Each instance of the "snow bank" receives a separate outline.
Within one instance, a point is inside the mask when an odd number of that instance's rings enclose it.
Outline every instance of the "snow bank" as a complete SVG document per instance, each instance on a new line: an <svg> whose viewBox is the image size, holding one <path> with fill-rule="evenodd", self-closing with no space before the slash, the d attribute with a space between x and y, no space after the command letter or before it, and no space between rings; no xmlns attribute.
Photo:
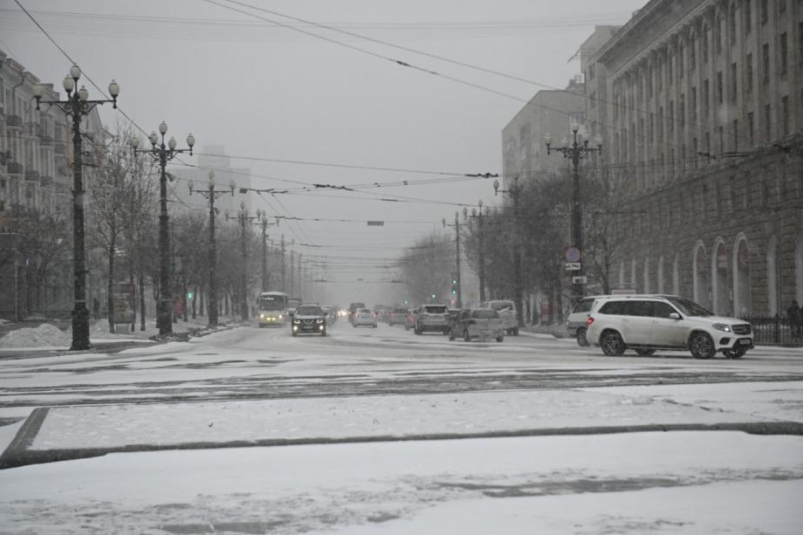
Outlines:
<svg viewBox="0 0 803 535"><path fill-rule="evenodd" d="M71 343L71 338L69 334L62 331L53 325L45 323L35 328L24 328L11 331L0 339L0 348L24 348L47 347L56 347L69 346Z"/></svg>

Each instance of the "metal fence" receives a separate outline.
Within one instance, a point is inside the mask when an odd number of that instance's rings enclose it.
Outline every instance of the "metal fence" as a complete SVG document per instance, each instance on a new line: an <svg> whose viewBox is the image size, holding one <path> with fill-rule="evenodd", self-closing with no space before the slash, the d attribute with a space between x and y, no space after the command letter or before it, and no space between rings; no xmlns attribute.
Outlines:
<svg viewBox="0 0 803 535"><path fill-rule="evenodd" d="M798 321L796 324L792 322L785 316L776 315L774 316L746 316L739 318L750 323L754 334L754 343L758 345L777 345L795 347L803 347L803 323Z"/></svg>

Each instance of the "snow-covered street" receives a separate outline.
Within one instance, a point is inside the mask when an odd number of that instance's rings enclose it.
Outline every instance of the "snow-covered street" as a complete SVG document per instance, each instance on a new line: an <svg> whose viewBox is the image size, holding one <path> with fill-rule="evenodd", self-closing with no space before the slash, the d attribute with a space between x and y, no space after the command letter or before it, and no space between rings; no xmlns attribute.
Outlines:
<svg viewBox="0 0 803 535"><path fill-rule="evenodd" d="M238 327L182 342L138 345L118 352L104 352L100 342L93 352L71 353L60 350L6 349L0 364L0 442L4 451L0 476L0 523L3 533L80 533L90 530L121 533L711 533L799 533L803 522L797 498L803 491L803 355L800 350L760 347L741 360L698 361L683 353L660 353L651 357L603 357L598 348L578 348L573 341L526 333L499 343L450 341L441 335L416 336L402 328L357 329L340 322L327 337L290 337L286 330Z"/></svg>

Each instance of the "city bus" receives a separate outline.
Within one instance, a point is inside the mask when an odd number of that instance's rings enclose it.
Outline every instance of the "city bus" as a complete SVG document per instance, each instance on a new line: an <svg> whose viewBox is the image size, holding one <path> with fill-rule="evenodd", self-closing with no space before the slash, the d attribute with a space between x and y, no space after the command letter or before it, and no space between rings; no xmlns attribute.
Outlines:
<svg viewBox="0 0 803 535"><path fill-rule="evenodd" d="M275 325L282 326L287 325L288 314L288 310L290 299L289 295L283 292L271 291L269 292L261 292L257 299L257 320L259 327Z"/></svg>

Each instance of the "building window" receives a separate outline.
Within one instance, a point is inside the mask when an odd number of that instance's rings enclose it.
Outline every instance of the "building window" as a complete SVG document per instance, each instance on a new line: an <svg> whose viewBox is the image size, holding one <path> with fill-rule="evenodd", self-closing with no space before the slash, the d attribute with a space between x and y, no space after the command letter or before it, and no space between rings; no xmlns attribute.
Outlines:
<svg viewBox="0 0 803 535"><path fill-rule="evenodd" d="M716 75L716 80L717 102L719 105L723 104L723 78L722 71L718 71Z"/></svg>
<svg viewBox="0 0 803 535"><path fill-rule="evenodd" d="M668 57L667 66L667 74L668 82L670 85L673 81L673 65L674 57L675 56L671 55ZM803 39L801 42L801 46L803 46Z"/></svg>
<svg viewBox="0 0 803 535"><path fill-rule="evenodd" d="M710 132L705 132L704 136L705 150L705 156L710 159L711 153Z"/></svg>
<svg viewBox="0 0 803 535"><path fill-rule="evenodd" d="M789 100L788 96L784 96L781 100L782 112L782 132L783 136L788 136L790 133L790 129L789 116L790 112L789 107Z"/></svg>
<svg viewBox="0 0 803 535"><path fill-rule="evenodd" d="M693 168L697 170L699 153L698 148L698 141L696 137L695 137L692 142L692 146L693 154L692 156ZM685 145L684 147L684 153L685 151Z"/></svg>
<svg viewBox="0 0 803 535"><path fill-rule="evenodd" d="M738 138L739 138L738 124L738 120L733 120L733 150L734 152L738 152L739 148Z"/></svg>
<svg viewBox="0 0 803 535"><path fill-rule="evenodd" d="M674 130L674 102L670 100L669 105L669 121L668 130L670 134L672 134Z"/></svg>
<svg viewBox="0 0 803 535"><path fill-rule="evenodd" d="M709 51L708 28L704 27L702 31L701 38L701 48L702 60L705 65L708 61Z"/></svg>
<svg viewBox="0 0 803 535"><path fill-rule="evenodd" d="M784 32L780 34L780 39L779 43L780 47L780 65L779 67L781 76L786 75L787 71L788 51L787 38L787 34L788 33Z"/></svg>
<svg viewBox="0 0 803 535"><path fill-rule="evenodd" d="M692 87L690 97L691 96L689 113L690 117L690 123L695 124L697 120L697 92L696 87Z"/></svg>
<svg viewBox="0 0 803 535"><path fill-rule="evenodd" d="M798 64L803 67L803 22L798 23L798 35L799 39L798 46Z"/></svg>
<svg viewBox="0 0 803 535"><path fill-rule="evenodd" d="M689 71L691 72L695 70L696 64L696 43L693 37L689 44Z"/></svg>
<svg viewBox="0 0 803 535"><path fill-rule="evenodd" d="M769 11L768 0L760 0L760 10L761 24L764 25L768 22L769 15Z"/></svg>
<svg viewBox="0 0 803 535"><path fill-rule="evenodd" d="M736 7L733 3L730 10L729 26L730 44L735 46L736 40Z"/></svg>
<svg viewBox="0 0 803 535"><path fill-rule="evenodd" d="M766 104L764 108L765 137L768 142L771 138L771 108L770 104Z"/></svg>
<svg viewBox="0 0 803 535"><path fill-rule="evenodd" d="M762 47L763 78L763 83L768 85L770 78L770 61L769 44L765 43Z"/></svg>
<svg viewBox="0 0 803 535"><path fill-rule="evenodd" d="M746 59L745 65L746 71L746 94L751 95L753 91L753 58L752 54L747 54Z"/></svg>
<svg viewBox="0 0 803 535"><path fill-rule="evenodd" d="M680 99L679 110L680 120L680 124L681 128L685 128L685 95L681 92Z"/></svg>
<svg viewBox="0 0 803 535"><path fill-rule="evenodd" d="M743 18L744 16L745 32L746 34L750 34L752 27L752 0L745 0L744 5Z"/></svg>
<svg viewBox="0 0 803 535"><path fill-rule="evenodd" d="M737 74L737 63L733 62L731 66L731 82L730 97L732 102L736 102L738 97Z"/></svg>
<svg viewBox="0 0 803 535"><path fill-rule="evenodd" d="M679 78L682 79L684 70L684 47L682 43L679 47L678 56L678 70Z"/></svg>
<svg viewBox="0 0 803 535"><path fill-rule="evenodd" d="M778 0L778 10L780 14L785 14L786 10L786 0Z"/></svg>
<svg viewBox="0 0 803 535"><path fill-rule="evenodd" d="M748 125L747 123L748 129L748 141L750 147L754 146L754 132L755 128L754 117L754 112L748 112L747 117Z"/></svg>
<svg viewBox="0 0 803 535"><path fill-rule="evenodd" d="M702 111L703 117L708 117L710 104L710 87L709 80L707 79L703 81L702 104L703 108Z"/></svg>

